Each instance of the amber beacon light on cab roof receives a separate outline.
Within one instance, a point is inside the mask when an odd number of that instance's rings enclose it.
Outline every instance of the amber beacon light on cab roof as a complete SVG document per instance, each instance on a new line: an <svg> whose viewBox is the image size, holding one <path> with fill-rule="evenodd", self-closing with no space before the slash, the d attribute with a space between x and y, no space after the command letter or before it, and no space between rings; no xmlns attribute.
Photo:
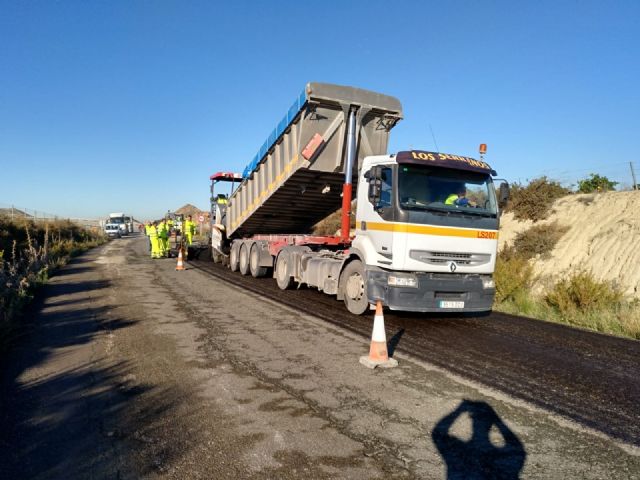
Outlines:
<svg viewBox="0 0 640 480"><path fill-rule="evenodd" d="M233 271L257 277L272 275L282 290L303 283L343 300L350 313L361 314L379 300L389 309L420 312L483 312L491 309L495 292L492 276L496 259L500 207L508 199L508 185L504 181L496 191L493 178L497 174L484 160L486 145L481 145L479 159L439 152L416 150L387 154L389 132L402 118L402 107L397 98L358 88L311 82L298 97L241 174L220 172L211 176L212 261L225 263ZM323 236L311 234L312 226L342 207L342 227L337 235ZM230 196L215 194L218 182L232 182ZM355 215L355 231L348 228ZM351 211L353 198L357 199L355 212Z"/></svg>

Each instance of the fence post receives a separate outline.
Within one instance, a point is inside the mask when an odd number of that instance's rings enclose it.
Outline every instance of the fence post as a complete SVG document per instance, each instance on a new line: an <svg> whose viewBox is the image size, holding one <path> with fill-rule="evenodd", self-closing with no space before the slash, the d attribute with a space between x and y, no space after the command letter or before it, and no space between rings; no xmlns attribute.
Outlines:
<svg viewBox="0 0 640 480"><path fill-rule="evenodd" d="M638 184L637 186L636 178L632 162L629 162L630 164L631 173L633 182L633 189L636 190L638 189Z"/></svg>

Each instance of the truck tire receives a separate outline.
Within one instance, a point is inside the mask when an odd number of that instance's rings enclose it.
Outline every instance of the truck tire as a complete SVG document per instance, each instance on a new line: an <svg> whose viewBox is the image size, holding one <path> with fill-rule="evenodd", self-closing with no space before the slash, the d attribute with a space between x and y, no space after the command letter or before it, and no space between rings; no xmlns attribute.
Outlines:
<svg viewBox="0 0 640 480"><path fill-rule="evenodd" d="M247 275L250 273L250 269L249 248L247 243L243 243L240 248L239 261L239 270L242 275Z"/></svg>
<svg viewBox="0 0 640 480"><path fill-rule="evenodd" d="M340 288L342 289L345 305L348 311L356 315L362 315L367 309L369 304L366 292L366 286L364 280L364 268L362 262L358 260L352 260L345 268L341 276Z"/></svg>
<svg viewBox="0 0 640 480"><path fill-rule="evenodd" d="M275 276L278 287L282 290L286 290L290 288L293 284L293 278L291 275L291 257L287 251L283 250L278 256L276 261L275 272Z"/></svg>
<svg viewBox="0 0 640 480"><path fill-rule="evenodd" d="M238 271L239 265L239 256L240 246L236 243L235 242L232 246L230 254L229 262L229 266L230 270L234 272Z"/></svg>
<svg viewBox="0 0 640 480"><path fill-rule="evenodd" d="M260 278L266 276L268 268L260 265L260 254L258 245L254 243L250 251L249 265L250 269L251 275L256 278Z"/></svg>

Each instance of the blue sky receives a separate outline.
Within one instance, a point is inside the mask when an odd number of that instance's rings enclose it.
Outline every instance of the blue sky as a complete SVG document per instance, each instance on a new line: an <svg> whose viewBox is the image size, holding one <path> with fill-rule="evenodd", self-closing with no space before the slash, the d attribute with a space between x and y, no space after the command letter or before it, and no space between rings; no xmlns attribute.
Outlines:
<svg viewBox="0 0 640 480"><path fill-rule="evenodd" d="M414 148L435 149L430 126L441 151L476 157L479 142L490 145L486 159L505 179L523 181L544 174L571 184L593 171L630 184L629 161L640 171L640 1L593 2L583 1L526 2L522 1L328 1L324 2L192 1L0 1L0 204L12 204L72 217L100 217L112 211L127 211L144 220L189 203L207 209L210 173L221 170L243 170L307 81L323 81L367 88L399 97L406 117L391 133L390 151Z"/></svg>

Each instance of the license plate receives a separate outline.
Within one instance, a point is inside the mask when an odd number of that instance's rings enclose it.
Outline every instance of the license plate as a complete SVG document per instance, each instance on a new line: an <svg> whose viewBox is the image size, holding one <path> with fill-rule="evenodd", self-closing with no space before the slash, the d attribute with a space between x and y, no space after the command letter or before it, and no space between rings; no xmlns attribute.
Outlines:
<svg viewBox="0 0 640 480"><path fill-rule="evenodd" d="M442 308L460 309L464 308L464 301L440 301L439 303L439 307Z"/></svg>

